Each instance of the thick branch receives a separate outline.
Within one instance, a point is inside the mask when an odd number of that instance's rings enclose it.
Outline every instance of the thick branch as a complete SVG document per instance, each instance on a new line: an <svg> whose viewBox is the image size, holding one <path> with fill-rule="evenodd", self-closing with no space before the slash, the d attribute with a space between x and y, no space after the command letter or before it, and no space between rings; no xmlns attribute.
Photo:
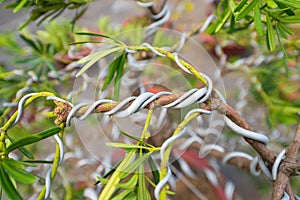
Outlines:
<svg viewBox="0 0 300 200"><path fill-rule="evenodd" d="M289 182L290 176L295 175L300 175L296 173L296 169L300 168L299 167L299 163L296 158L300 145L300 122L299 124L294 137L292 141L286 150L286 156L284 160L282 162L279 168L279 171L277 179L273 182L274 187L272 193L272 199L275 200L280 200L285 190L288 192L291 199L295 199L291 188Z"/></svg>
<svg viewBox="0 0 300 200"><path fill-rule="evenodd" d="M252 131L254 131L248 124L242 116L237 113L234 109L227 104L226 104L222 101L213 99L212 107L220 112L224 114L235 123L239 126L245 129ZM262 143L258 141L249 138L245 138L245 139L256 151L268 165L270 169L271 165L272 166L275 160L275 155Z"/></svg>
<svg viewBox="0 0 300 200"><path fill-rule="evenodd" d="M292 158L296 157L300 147L300 123L299 123L294 137L292 141L288 147L286 151L286 157L290 157Z"/></svg>

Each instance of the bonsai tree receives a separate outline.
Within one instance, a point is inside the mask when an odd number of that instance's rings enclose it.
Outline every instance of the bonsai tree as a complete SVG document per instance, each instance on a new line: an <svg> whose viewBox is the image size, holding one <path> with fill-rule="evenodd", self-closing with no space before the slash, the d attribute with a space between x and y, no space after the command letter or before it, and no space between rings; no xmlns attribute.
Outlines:
<svg viewBox="0 0 300 200"><path fill-rule="evenodd" d="M0 183L2 195L8 199L83 199L174 199L178 198L207 199L234 199L239 197L239 191L235 191L234 183L223 175L223 166L230 165L254 176L262 177L256 183L268 189L267 194L270 199L298 199L299 180L292 179L300 174L299 152L300 142L300 126L299 122L300 104L299 41L297 33L298 28L300 1L271 0L267 1L227 0L216 1L207 5L205 19L197 19L189 24L179 21L197 10L196 3L188 0L175 3L167 0L147 1L137 0L132 2L145 14L129 17L120 25L113 25L110 20L114 15L99 18L99 27L92 30L77 24L77 20L85 14L91 1L84 0L54 1L28 1L18 0L11 2L3 0L0 4L14 13L25 12L29 15L16 34L8 30L0 33L0 46L2 55L8 54L0 68L0 152ZM70 21L59 16L67 10L71 10L74 16ZM27 26L33 22L44 27L34 32ZM122 2L116 1L113 6L122 7Z"/></svg>

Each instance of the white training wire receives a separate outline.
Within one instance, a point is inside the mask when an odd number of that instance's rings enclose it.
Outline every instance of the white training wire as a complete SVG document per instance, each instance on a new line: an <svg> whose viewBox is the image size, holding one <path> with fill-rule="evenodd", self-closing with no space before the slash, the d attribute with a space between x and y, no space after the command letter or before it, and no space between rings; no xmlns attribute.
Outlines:
<svg viewBox="0 0 300 200"><path fill-rule="evenodd" d="M275 160L272 167L272 179L274 180L278 179L277 178L278 169L282 159L284 158L286 151L286 149L283 149L278 155Z"/></svg>

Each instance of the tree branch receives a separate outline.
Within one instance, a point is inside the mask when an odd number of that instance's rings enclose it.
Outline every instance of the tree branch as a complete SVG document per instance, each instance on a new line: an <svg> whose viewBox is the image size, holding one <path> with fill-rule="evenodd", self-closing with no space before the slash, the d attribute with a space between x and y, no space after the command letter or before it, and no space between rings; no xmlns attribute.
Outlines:
<svg viewBox="0 0 300 200"><path fill-rule="evenodd" d="M300 161L295 160L300 147L300 124L299 124L295 135L292 141L288 147L287 146L286 157L282 161L279 167L277 179L274 182L274 187L272 193L272 200L280 200L283 194L284 190L289 194L291 199L293 199L293 193L290 186L289 181L290 176L299 175ZM249 125L243 117L237 113L234 109L224 102L217 98L211 98L210 102L206 102L206 109L211 110L216 110L222 114L224 114L239 126L250 131L254 131ZM266 162L270 172L276 157L263 143L258 141L248 138L244 138L255 150L262 158ZM183 95L184 93L176 94L164 95L155 100L150 104L145 108L163 106L173 102ZM107 103L99 105L95 108L94 113L101 113L106 112L116 107L120 102L114 102L112 103ZM62 108L54 110L60 120L65 121L70 111L70 107L64 105ZM243 164L239 163L240 159L231 159L229 163L237 166L244 169L248 170L249 161L243 161ZM80 109L75 113L75 117L80 117L88 110L89 106L85 106ZM221 158L225 155L215 152L217 151L213 151L209 154L214 154L214 156ZM133 103L129 102L128 104L124 105L122 109L125 109Z"/></svg>
<svg viewBox="0 0 300 200"><path fill-rule="evenodd" d="M223 114L226 114L226 116L239 126L245 129L252 131L254 131L248 124L244 118L240 115L231 107L229 105L218 99L212 99L212 108L213 110L217 110ZM268 165L269 169L271 169L276 157L275 156L264 144L258 141L248 138L244 138L256 151Z"/></svg>
<svg viewBox="0 0 300 200"><path fill-rule="evenodd" d="M275 180L273 184L272 199L275 200L280 200L283 195L285 189L288 194L289 194L291 200L295 199L292 189L289 182L290 178L290 176L295 175L300 175L296 173L296 169L299 168L299 162L297 162L297 154L299 150L300 144L300 123L299 123L294 137L289 146L287 147L286 152L286 156L283 160L279 168L279 171L277 179Z"/></svg>

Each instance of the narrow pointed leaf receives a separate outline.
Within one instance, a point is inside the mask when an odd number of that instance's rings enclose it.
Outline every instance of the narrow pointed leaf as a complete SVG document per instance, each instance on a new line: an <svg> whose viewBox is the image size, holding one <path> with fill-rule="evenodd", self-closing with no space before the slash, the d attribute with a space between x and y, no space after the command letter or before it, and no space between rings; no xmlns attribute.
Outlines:
<svg viewBox="0 0 300 200"><path fill-rule="evenodd" d="M101 89L102 91L106 89L107 85L111 82L114 77L115 73L116 73L119 66L121 62L122 58L122 56L119 56L110 63L107 70L108 70L107 75Z"/></svg>
<svg viewBox="0 0 300 200"><path fill-rule="evenodd" d="M55 73L58 78L59 76L59 75L58 71L53 63L53 62L50 61L46 59L45 62L48 68Z"/></svg>
<svg viewBox="0 0 300 200"><path fill-rule="evenodd" d="M123 54L121 57L119 64L117 68L116 76L114 82L114 97L115 99L119 99L119 95L121 80L122 74L123 76L124 65L126 60L127 54Z"/></svg>
<svg viewBox="0 0 300 200"><path fill-rule="evenodd" d="M129 134L121 130L120 129L120 133L131 139L136 141L143 145L145 145L149 147L154 148L154 146L143 141L137 138L136 137Z"/></svg>
<svg viewBox="0 0 300 200"><path fill-rule="evenodd" d="M280 32L284 38L285 37L287 40L287 35L285 34L288 34L292 36L294 35L294 34L293 30L289 28L284 24L282 22L278 22L277 24L278 28L280 31Z"/></svg>
<svg viewBox="0 0 300 200"><path fill-rule="evenodd" d="M276 45L275 38L275 32L273 27L272 22L268 14L266 14L267 26L267 45L269 50L272 51L274 50Z"/></svg>
<svg viewBox="0 0 300 200"><path fill-rule="evenodd" d="M102 176L104 178L106 178L112 174L118 167L121 163L122 163L123 159L121 160L110 169L107 173Z"/></svg>
<svg viewBox="0 0 300 200"><path fill-rule="evenodd" d="M36 52L40 52L38 47L37 46L34 41L21 34L20 35L20 36L24 41L26 43L33 48Z"/></svg>
<svg viewBox="0 0 300 200"><path fill-rule="evenodd" d="M215 33L219 32L219 31L224 25L227 21L227 20L229 17L231 13L229 9L226 11L225 12L225 13L222 17L218 23L218 24L215 30Z"/></svg>
<svg viewBox="0 0 300 200"><path fill-rule="evenodd" d="M20 195L11 181L9 177L6 173L3 167L2 162L0 164L0 179L1 187L3 190L8 200L22 200L22 199L21 195Z"/></svg>
<svg viewBox="0 0 300 200"><path fill-rule="evenodd" d="M13 159L4 159L2 162L4 170L13 178L17 181L18 181L25 184L31 184L35 182L35 176L31 174L23 169L18 167L17 166L18 163L15 163Z"/></svg>
<svg viewBox="0 0 300 200"><path fill-rule="evenodd" d="M57 133L62 129L59 127L55 127L41 132L40 133L31 135L21 138L10 145L8 147L5 151L6 155L7 154L12 151L21 147L24 146L34 143L35 143L46 138L56 134Z"/></svg>
<svg viewBox="0 0 300 200"><path fill-rule="evenodd" d="M137 199L149 200L151 199L150 196L149 192L146 186L145 181L144 165L140 165L138 168L138 182L137 195Z"/></svg>
<svg viewBox="0 0 300 200"><path fill-rule="evenodd" d="M141 149L152 150L150 149L152 148L143 146L139 145L131 144L120 143L112 142L109 142L105 143L106 145L119 148L128 149Z"/></svg>
<svg viewBox="0 0 300 200"><path fill-rule="evenodd" d="M160 175L158 170L151 156L150 156L148 161L151 169L152 175L154 179L154 183L157 184L159 183L160 179Z"/></svg>
<svg viewBox="0 0 300 200"><path fill-rule="evenodd" d="M111 197L120 181L121 181L121 174L127 166L131 164L131 162L134 157L136 151L134 150L133 150L127 154L127 155L118 166L110 178L107 184L102 191L99 197L99 199L103 200L107 200L111 199Z"/></svg>
<svg viewBox="0 0 300 200"><path fill-rule="evenodd" d="M251 10L255 7L258 2L259 4L259 1L257 0L252 0L249 4L243 7L240 11L241 12L238 12L236 16L236 20L238 21L242 19L248 14L249 14Z"/></svg>
<svg viewBox="0 0 300 200"><path fill-rule="evenodd" d="M134 174L128 181L124 183L120 183L118 186L118 188L130 190L130 189L134 189L136 187L138 179L138 174Z"/></svg>
<svg viewBox="0 0 300 200"><path fill-rule="evenodd" d="M273 0L279 3L281 3L289 7L298 8L299 10L300 6L300 0Z"/></svg>
<svg viewBox="0 0 300 200"><path fill-rule="evenodd" d="M117 186L117 188L129 190L134 189L137 183L138 179L138 174L134 174L128 181L123 183L119 183ZM101 185L106 185L108 182L110 180L102 177L97 177L97 180L103 184Z"/></svg>
<svg viewBox="0 0 300 200"><path fill-rule="evenodd" d="M121 179L125 178L127 176L135 170L147 160L151 154L152 153L147 153L139 157L133 162L125 168L123 170L121 174Z"/></svg>
<svg viewBox="0 0 300 200"><path fill-rule="evenodd" d="M113 200L121 200L122 198L122 200L127 198L126 197L130 195L133 191L129 190L126 190L124 191L119 194L118 194L112 198L110 199Z"/></svg>
<svg viewBox="0 0 300 200"><path fill-rule="evenodd" d="M263 34L263 24L261 18L261 14L260 10L259 3L257 3L254 8L254 22L256 30L258 34L258 35L262 36Z"/></svg>
<svg viewBox="0 0 300 200"><path fill-rule="evenodd" d="M97 52L91 55L95 55L95 57L94 57L79 71L76 75L76 77L80 76L82 74L86 71L94 64L101 59L113 53L121 50L123 48L121 47L113 47L115 48L107 49L103 50L99 52ZM78 63L84 63L84 58L80 60L79 59Z"/></svg>
<svg viewBox="0 0 300 200"><path fill-rule="evenodd" d="M120 45L125 46L125 44L121 41L115 38L108 35L98 33L84 32L77 32L76 34L80 35L84 35L95 36L107 38L112 40L119 44L122 44Z"/></svg>
<svg viewBox="0 0 300 200"><path fill-rule="evenodd" d="M274 0L267 0L267 4L269 7L274 9L278 7L278 6L275 1L274 3Z"/></svg>
<svg viewBox="0 0 300 200"><path fill-rule="evenodd" d="M33 164L39 160L33 160L35 161L31 160L25 161L15 160L8 158L7 158L6 162L11 162L11 164L15 166L20 166L18 167L23 166L27 166L36 167L36 164ZM49 163L53 163L52 161Z"/></svg>
<svg viewBox="0 0 300 200"><path fill-rule="evenodd" d="M300 23L300 16L288 16L286 17L282 17L277 19L284 23L287 23L291 24L295 23L293 24Z"/></svg>
<svg viewBox="0 0 300 200"><path fill-rule="evenodd" d="M34 155L28 150L24 147L20 147L19 149L22 154L28 158L33 160L34 159ZM8 136L8 137L12 144L13 143L16 141L14 139Z"/></svg>
<svg viewBox="0 0 300 200"><path fill-rule="evenodd" d="M27 1L28 0L21 0L23 1L19 2L19 4L14 8L13 13L15 13L19 11L23 8Z"/></svg>
<svg viewBox="0 0 300 200"><path fill-rule="evenodd" d="M241 0L237 6L235 7L234 12L236 12L240 11L247 2L249 0Z"/></svg>

